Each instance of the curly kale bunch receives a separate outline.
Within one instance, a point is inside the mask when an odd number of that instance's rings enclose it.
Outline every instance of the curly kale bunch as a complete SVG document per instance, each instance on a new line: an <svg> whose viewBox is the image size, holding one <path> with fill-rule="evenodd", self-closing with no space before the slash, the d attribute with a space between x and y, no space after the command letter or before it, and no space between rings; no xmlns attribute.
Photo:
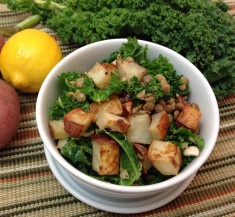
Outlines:
<svg viewBox="0 0 235 217"><path fill-rule="evenodd" d="M183 55L195 65L196 65L206 78L212 87L217 98L220 99L235 92L235 20L226 12L229 8L223 1L214 2L207 0L154 0L156 1L148 0L144 1L140 0L71 0L66 1L58 0L54 1L34 0L1 0L8 3L9 8L15 11L24 11L39 15L43 23L57 32L59 38L67 42L72 41L82 45L106 39L134 36L140 39L148 40L168 47Z"/></svg>

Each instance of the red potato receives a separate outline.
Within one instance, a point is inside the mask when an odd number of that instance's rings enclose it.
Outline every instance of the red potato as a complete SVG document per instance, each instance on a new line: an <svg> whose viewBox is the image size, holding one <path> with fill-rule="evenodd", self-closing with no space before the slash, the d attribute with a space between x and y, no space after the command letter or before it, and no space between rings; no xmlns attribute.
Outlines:
<svg viewBox="0 0 235 217"><path fill-rule="evenodd" d="M1 50L5 43L3 36L0 34L0 53L1 51Z"/></svg>
<svg viewBox="0 0 235 217"><path fill-rule="evenodd" d="M4 81L0 79L0 148L2 148L9 143L9 142L13 137L16 133L20 122L20 99L17 93L14 88L9 85Z"/></svg>

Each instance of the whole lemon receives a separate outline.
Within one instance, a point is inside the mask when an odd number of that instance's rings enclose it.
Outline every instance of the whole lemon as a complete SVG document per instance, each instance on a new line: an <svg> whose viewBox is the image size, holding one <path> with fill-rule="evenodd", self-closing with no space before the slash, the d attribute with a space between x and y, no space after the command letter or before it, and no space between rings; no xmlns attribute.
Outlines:
<svg viewBox="0 0 235 217"><path fill-rule="evenodd" d="M44 80L53 67L62 59L62 53L60 48L56 41L48 34L40 30L36 29L26 29L15 34L7 40L5 44L2 49L0 57L1 72L4 79L17 89L23 92L30 93L34 93L38 92Z"/></svg>

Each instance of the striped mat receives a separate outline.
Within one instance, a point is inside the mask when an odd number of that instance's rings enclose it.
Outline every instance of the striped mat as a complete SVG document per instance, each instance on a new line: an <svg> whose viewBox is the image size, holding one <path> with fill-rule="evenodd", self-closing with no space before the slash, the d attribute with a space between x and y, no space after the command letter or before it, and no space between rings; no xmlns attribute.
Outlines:
<svg viewBox="0 0 235 217"><path fill-rule="evenodd" d="M35 117L35 107L37 94L27 94L19 93L21 104L21 122L17 133L15 137L6 148L0 150L0 216L70 216L108 216L116 217L125 215L116 214L107 212L97 209L85 204L74 197L65 190L56 179L52 173L48 165L43 148L43 144L38 132ZM184 192L171 202L157 209L144 213L129 215L127 216L167 216L171 217L180 216L235 216L235 128L235 94L222 100L218 101L220 113L220 128L219 135L214 150L205 164L201 167L193 180ZM0 31L8 31L8 26L13 26L28 16L26 13L13 13L7 9L5 5L0 5ZM40 25L35 27L42 30L56 38L62 50L64 56L70 53L79 46L75 44L64 44L57 39L55 34L51 30ZM230 13L235 17L235 0L225 0L231 7Z"/></svg>

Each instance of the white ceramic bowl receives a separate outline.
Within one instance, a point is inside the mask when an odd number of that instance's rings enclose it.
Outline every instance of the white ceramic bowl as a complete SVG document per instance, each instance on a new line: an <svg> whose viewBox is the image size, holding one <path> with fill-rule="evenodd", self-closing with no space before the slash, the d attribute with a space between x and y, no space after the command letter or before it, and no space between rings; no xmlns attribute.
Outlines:
<svg viewBox="0 0 235 217"><path fill-rule="evenodd" d="M148 45L148 57L152 59L157 57L161 54L169 59L178 73L184 75L189 78L190 82L191 92L189 102L196 102L199 106L202 113L202 117L200 121L201 129L200 136L205 139L205 146L200 156L195 159L182 171L176 176L160 183L146 186L121 186L103 182L90 177L79 171L66 161L57 149L55 144L50 134L48 125L49 111L50 106L56 101L59 91L58 87L59 81L57 76L64 72L73 71L84 72L92 67L97 62L109 57L112 52L118 50L122 44L128 40L124 39L112 39L91 44L78 49L67 56L54 67L45 80L39 92L36 107L36 116L39 133L48 151L59 164L80 183L86 186L95 193L108 197L118 199L125 200L147 197L145 196L155 195L167 190L176 188L183 182L195 173L203 164L209 156L213 148L217 138L219 126L219 114L217 102L213 92L207 81L199 70L185 58L173 51L167 48L157 44L145 41L139 40L139 44L143 46Z"/></svg>

